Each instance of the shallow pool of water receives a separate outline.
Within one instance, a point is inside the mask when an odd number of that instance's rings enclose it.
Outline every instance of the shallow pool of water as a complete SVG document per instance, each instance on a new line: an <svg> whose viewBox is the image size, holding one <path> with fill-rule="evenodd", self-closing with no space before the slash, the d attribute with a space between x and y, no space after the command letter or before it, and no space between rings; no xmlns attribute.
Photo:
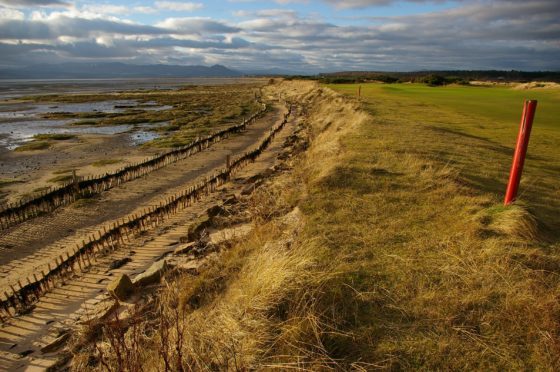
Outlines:
<svg viewBox="0 0 560 372"><path fill-rule="evenodd" d="M134 100L115 100L99 102L62 104L0 104L0 146L12 150L33 139L36 134L93 134L110 135L131 132L131 141L134 145L145 143L160 136L147 129L159 126L155 124L96 126L71 126L76 120L71 119L61 120L48 120L39 118L40 115L50 112L71 112L75 113L99 111L99 112L114 113L136 108L152 111L170 110L172 106L162 106L153 101L140 103Z"/></svg>
<svg viewBox="0 0 560 372"><path fill-rule="evenodd" d="M113 113L119 113L131 109L139 109L149 111L158 111L169 110L173 106L165 105L160 105L152 101L141 103L135 100L114 100L112 101L107 101L80 103L66 103L32 104L28 103L22 104L0 104L0 119L6 120L36 117L48 113L59 113L63 112L80 113L94 112Z"/></svg>
<svg viewBox="0 0 560 372"><path fill-rule="evenodd" d="M134 125L98 126L71 126L67 125L72 121L66 120L33 120L31 121L21 121L13 123L6 123L0 124L0 134L4 134L0 139L0 146L12 150L27 142L31 141L36 134L100 134L109 135L127 132L133 129Z"/></svg>
<svg viewBox="0 0 560 372"><path fill-rule="evenodd" d="M150 131L141 130L139 131L135 131L131 133L130 132L130 137L133 144L136 145L140 145L155 139L159 138L160 136L158 133Z"/></svg>

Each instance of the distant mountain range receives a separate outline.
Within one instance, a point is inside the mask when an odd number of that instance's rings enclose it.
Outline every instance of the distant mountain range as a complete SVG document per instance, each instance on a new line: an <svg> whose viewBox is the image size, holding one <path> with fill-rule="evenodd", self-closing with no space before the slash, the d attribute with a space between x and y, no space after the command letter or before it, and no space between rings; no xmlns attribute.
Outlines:
<svg viewBox="0 0 560 372"><path fill-rule="evenodd" d="M159 64L155 65L136 65L121 63L62 63L60 64L52 64L32 65L20 68L0 69L0 79L76 79L99 78L122 78L171 77L234 77L241 76L244 74L221 65L216 65L208 67L196 65L190 66L168 65Z"/></svg>

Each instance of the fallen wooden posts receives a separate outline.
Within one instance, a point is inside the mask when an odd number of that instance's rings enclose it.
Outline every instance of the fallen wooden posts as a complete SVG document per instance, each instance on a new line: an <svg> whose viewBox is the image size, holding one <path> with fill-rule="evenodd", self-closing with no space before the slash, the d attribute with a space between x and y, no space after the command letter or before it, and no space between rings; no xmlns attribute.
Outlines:
<svg viewBox="0 0 560 372"><path fill-rule="evenodd" d="M55 259L54 268L49 262L47 274L43 271L33 274L33 279L26 277L27 284L23 286L18 279L18 290L11 285L12 294L4 293L5 298L0 301L1 321L26 311L44 294L66 279L76 274L78 270L85 272L99 256L105 255L118 249L140 233L156 228L169 216L190 206L203 196L207 195L229 180L234 173L256 159L269 145L274 137L285 125L292 110L290 106L282 121L274 125L264 137L256 148L237 157L230 157L229 166L221 169L210 177L162 201L158 206L145 208L140 215L136 214L128 216L108 227L104 227L96 233L91 235L74 249L72 254L66 253L66 259L62 255Z"/></svg>

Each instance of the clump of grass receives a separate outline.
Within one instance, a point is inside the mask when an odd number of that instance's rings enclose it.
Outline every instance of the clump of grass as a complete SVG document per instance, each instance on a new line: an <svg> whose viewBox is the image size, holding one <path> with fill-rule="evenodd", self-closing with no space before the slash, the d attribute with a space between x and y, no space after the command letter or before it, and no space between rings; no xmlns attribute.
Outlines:
<svg viewBox="0 0 560 372"><path fill-rule="evenodd" d="M48 182L57 183L67 183L73 179L73 178L72 174L63 174L52 178L48 180Z"/></svg>
<svg viewBox="0 0 560 372"><path fill-rule="evenodd" d="M481 212L480 219L486 226L490 230L503 235L513 238L517 238L527 240L533 240L537 238L538 234L538 228L536 219L532 213L528 210L527 206L519 202L507 206L497 205L489 208Z"/></svg>
<svg viewBox="0 0 560 372"><path fill-rule="evenodd" d="M98 121L92 120L83 120L76 122L71 125L82 126L94 126L98 124Z"/></svg>
<svg viewBox="0 0 560 372"><path fill-rule="evenodd" d="M67 134L60 133L56 134L37 134L32 137L36 140L53 140L57 141L62 140L67 140L76 138L76 135L71 134Z"/></svg>
<svg viewBox="0 0 560 372"><path fill-rule="evenodd" d="M12 185L13 184L21 182L23 182L17 179L2 178L4 179L0 179L0 188Z"/></svg>
<svg viewBox="0 0 560 372"><path fill-rule="evenodd" d="M120 159L102 159L92 163L92 166L97 167L101 167L109 165L117 164L122 162L124 160Z"/></svg>
<svg viewBox="0 0 560 372"><path fill-rule="evenodd" d="M76 209L82 208L95 204L97 201L97 199L93 197L89 196L90 197L86 196L87 197L82 197L77 200L72 204L73 208L78 208Z"/></svg>
<svg viewBox="0 0 560 372"><path fill-rule="evenodd" d="M14 151L20 152L31 151L36 151L48 149L51 145L48 141L31 141L33 142L26 143L16 148Z"/></svg>
<svg viewBox="0 0 560 372"><path fill-rule="evenodd" d="M62 169L53 171L52 173L57 175L61 174L65 174L70 173L74 170L76 169L72 168L70 169Z"/></svg>
<svg viewBox="0 0 560 372"><path fill-rule="evenodd" d="M40 193L50 190L50 187L48 186L43 186L45 187L41 187L33 189L33 193Z"/></svg>

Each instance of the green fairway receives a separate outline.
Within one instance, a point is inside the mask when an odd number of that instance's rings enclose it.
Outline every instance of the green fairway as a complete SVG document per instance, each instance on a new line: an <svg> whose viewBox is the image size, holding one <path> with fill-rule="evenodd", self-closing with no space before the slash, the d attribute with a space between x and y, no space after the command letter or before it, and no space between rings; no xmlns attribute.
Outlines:
<svg viewBox="0 0 560 372"><path fill-rule="evenodd" d="M432 105L453 110L467 117L480 119L481 125L512 126L516 129L520 119L523 101L527 99L535 99L539 101L535 124L536 128L560 131L560 89L547 89L517 90L507 87L458 86L432 87L421 84L362 84L362 96L367 99L376 96L382 96L428 106ZM356 93L358 85L331 85L333 89L349 92Z"/></svg>
<svg viewBox="0 0 560 372"><path fill-rule="evenodd" d="M553 230L560 228L560 185L560 89L545 89L517 90L507 87L455 86L433 87L417 84L361 84L361 99L369 110L382 122L398 125L408 148L428 158L451 164L459 170L463 179L470 185L483 192L491 193L497 202L503 197L520 120L524 98L539 100L520 191L520 199L527 202L541 222ZM357 97L358 84L328 85L333 89Z"/></svg>

